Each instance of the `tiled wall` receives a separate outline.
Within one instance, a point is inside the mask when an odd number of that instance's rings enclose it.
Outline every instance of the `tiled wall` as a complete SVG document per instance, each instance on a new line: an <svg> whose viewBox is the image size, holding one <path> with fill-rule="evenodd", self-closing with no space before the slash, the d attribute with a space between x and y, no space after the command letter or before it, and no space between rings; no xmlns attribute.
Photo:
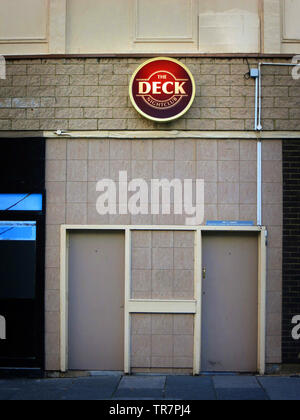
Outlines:
<svg viewBox="0 0 300 420"><path fill-rule="evenodd" d="M282 141L263 141L262 150L262 223L267 226L269 235L268 239L267 284L267 335L266 339L267 359L267 363L281 363L281 337L282 297L282 223L283 223L282 210Z"/></svg>
<svg viewBox="0 0 300 420"><path fill-rule="evenodd" d="M47 369L59 370L59 225L64 224L126 224L185 225L185 216L161 215L128 215L100 216L96 210L96 200L99 195L96 191L96 183L99 179L107 177L117 179L119 170L128 170L128 180L135 178L143 178L147 180L154 178L205 178L205 220L253 220L256 224L256 142L252 140L172 140L48 139L46 150L47 226L46 253L46 353ZM191 240L176 234L165 235L159 238L159 234L148 234L144 236L135 235L133 243L133 297L153 297L163 296L167 298L192 297L191 278L192 262ZM281 141L273 141L265 140L263 144L263 224L269 228L267 303L267 363L281 363L281 303L282 291L281 282L282 238L282 170ZM168 270L175 272L171 280ZM177 266L178 257L183 260Z"/></svg>
<svg viewBox="0 0 300 420"><path fill-rule="evenodd" d="M194 299L194 232L146 231L132 231L132 274L131 297L137 299ZM193 369L193 331L194 319L193 315L149 314L131 314L131 358L132 368L155 371L159 369L169 370L176 369Z"/></svg>
<svg viewBox="0 0 300 420"><path fill-rule="evenodd" d="M132 298L141 299L194 299L194 232L176 232L158 231L154 232L138 231L132 232Z"/></svg>
<svg viewBox="0 0 300 420"><path fill-rule="evenodd" d="M254 107L255 85L254 79L247 79L243 76L249 72L248 64L242 59L182 58L194 76L196 84L196 98L189 112L177 121L166 124L158 124L142 118L131 105L128 93L128 86L131 76L140 63L144 62L146 58L83 59L35 59L11 60L7 58L7 80L0 80L0 130L131 130L158 129L167 130L171 129L190 130L254 130ZM262 113L264 130L300 130L300 105L298 100L300 92L300 80L295 80L290 76L291 68L285 67L262 67L263 76L262 80L263 108ZM266 61L290 63L287 59L270 59ZM257 67L258 60L249 58L249 62L252 67Z"/></svg>
<svg viewBox="0 0 300 420"><path fill-rule="evenodd" d="M143 178L148 182L153 178L183 179L188 178L205 180L205 220L228 219L256 220L256 142L245 140L127 140L67 140L63 139L55 140L49 139L47 147L47 185L48 195L49 209L48 218L54 220L54 224L66 223L155 224L185 224L186 215L139 215L101 216L97 213L95 203L100 194L96 190L96 181L108 177L118 181L119 170L127 170L129 181L134 178Z"/></svg>
<svg viewBox="0 0 300 420"><path fill-rule="evenodd" d="M193 367L193 351L194 319L193 315L151 314L133 314L131 317L131 329L132 333L131 340L131 362L132 370L136 372L140 370L144 372L150 371L155 373L160 371L167 372L179 371L186 372L191 372Z"/></svg>

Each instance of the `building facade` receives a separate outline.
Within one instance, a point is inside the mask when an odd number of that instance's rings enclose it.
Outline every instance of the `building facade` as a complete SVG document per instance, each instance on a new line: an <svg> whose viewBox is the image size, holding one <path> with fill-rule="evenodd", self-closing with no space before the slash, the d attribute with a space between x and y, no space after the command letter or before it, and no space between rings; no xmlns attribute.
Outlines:
<svg viewBox="0 0 300 420"><path fill-rule="evenodd" d="M84 2L77 0L4 0L0 6L0 52L5 60L5 77L0 79L0 146L2 162L0 223L3 249L7 250L12 240L16 246L8 256L3 251L0 296L0 319L6 326L0 342L0 364L2 368L29 367L49 371L84 370L119 370L127 372L178 372L198 374L203 371L274 372L286 364L297 365L300 357L299 232L300 69L296 67L300 46L300 2L293 0L231 0L227 2L212 0L89 0ZM187 67L195 79L196 95L190 110L174 122L160 123L144 118L134 109L129 96L129 83L135 70L151 57L173 57ZM197 180L204 180L203 219L193 224L187 223L188 211L175 212L175 190L171 192L170 211L152 211L151 182L156 179L178 180L185 189L185 179L195 188ZM11 271L20 244L27 249L29 242L36 252L24 273L24 282L35 282L34 293L28 297L17 281L13 291L8 293L10 281L22 275ZM100 214L101 180L110 180L116 187L116 207L110 214ZM149 194L147 202L138 204L139 212L128 211L135 180L143 180ZM39 223L33 237L12 237L22 222ZM33 334L27 341L33 345L14 355L15 347L26 341L19 318L27 319L32 316L26 325ZM32 194L42 195L42 205L21 207ZM35 310L19 309L30 301ZM21 209L13 207L20 199Z"/></svg>

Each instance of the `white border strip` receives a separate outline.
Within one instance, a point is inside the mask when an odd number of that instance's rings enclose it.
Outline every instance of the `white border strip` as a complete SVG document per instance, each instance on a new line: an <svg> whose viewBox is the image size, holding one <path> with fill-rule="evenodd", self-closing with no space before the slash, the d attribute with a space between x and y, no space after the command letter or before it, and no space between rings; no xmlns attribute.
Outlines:
<svg viewBox="0 0 300 420"><path fill-rule="evenodd" d="M67 230L65 226L61 226L60 249L60 363L62 372L66 372L68 368L68 344L67 340L68 334L68 322L67 318L68 314L68 290L67 292L68 276L67 265L68 263Z"/></svg>
<svg viewBox="0 0 300 420"><path fill-rule="evenodd" d="M125 131L71 131L63 132L60 136L54 131L0 131L0 138L39 138L56 139L63 138L67 139L71 138L90 139L175 139L238 139L236 140L245 139L256 140L259 138L263 140L271 140L296 139L300 139L300 131L216 131L188 131L166 130L154 131L156 130L134 131L123 130Z"/></svg>
<svg viewBox="0 0 300 420"><path fill-rule="evenodd" d="M174 314L196 314L196 306L197 302L189 300L160 300L138 299L133 299L128 302L128 313L151 313Z"/></svg>
<svg viewBox="0 0 300 420"><path fill-rule="evenodd" d="M194 269L194 294L196 302L196 311L194 319L194 351L193 374L198 375L201 370L201 347L202 325L202 234L200 228L195 232Z"/></svg>
<svg viewBox="0 0 300 420"><path fill-rule="evenodd" d="M258 237L258 259L259 263L258 265L259 269L258 278L258 368L258 372L263 376L265 372L266 346L266 289L267 277L266 279L267 271L267 238L268 232L263 226L259 239Z"/></svg>
<svg viewBox="0 0 300 420"><path fill-rule="evenodd" d="M296 139L300 138L300 131L263 131L259 132L255 131L188 131L166 130L154 131L156 130L134 131L129 131L126 130L122 131L71 131L65 132L61 135L57 135L56 132L50 131L41 132L44 138L81 138L126 139L182 139L186 138L191 139L251 139L256 140L257 138L266 139ZM24 132L24 137L28 137L28 133ZM11 137L14 137L13 132L9 132Z"/></svg>
<svg viewBox="0 0 300 420"><path fill-rule="evenodd" d="M132 250L131 241L131 231L128 227L125 230L125 283L124 288L125 286L124 297L124 373L126 374L130 373L130 360L131 350L130 341L131 331L130 314L129 305L131 290L131 248Z"/></svg>

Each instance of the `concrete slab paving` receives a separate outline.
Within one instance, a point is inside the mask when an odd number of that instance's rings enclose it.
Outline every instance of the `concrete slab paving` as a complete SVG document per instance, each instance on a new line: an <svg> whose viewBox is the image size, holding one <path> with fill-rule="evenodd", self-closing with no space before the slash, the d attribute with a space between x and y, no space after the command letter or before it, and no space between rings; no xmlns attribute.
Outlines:
<svg viewBox="0 0 300 420"><path fill-rule="evenodd" d="M155 400L160 400L164 397L162 389L146 389L140 388L142 389L125 389L117 390L113 397L113 399L124 399L122 398L131 399L136 399L140 400L141 398L145 398Z"/></svg>
<svg viewBox="0 0 300 420"><path fill-rule="evenodd" d="M267 399L278 400L300 400L300 377L261 377L238 375L228 376L219 375L192 377L194 376L140 375L127 376L115 375L107 376L81 377L50 379L0 379L0 400L121 400L203 400L263 400Z"/></svg>
<svg viewBox="0 0 300 420"><path fill-rule="evenodd" d="M253 388L260 388L260 384L257 382L256 377L252 376L242 376L232 375L224 376L222 375L218 376L218 375L212 377L215 388L248 388L246 389Z"/></svg>
<svg viewBox="0 0 300 420"><path fill-rule="evenodd" d="M201 377L179 376L168 376L167 378L165 394L166 398L177 400L216 400L216 395L213 384L212 378L208 377Z"/></svg>
<svg viewBox="0 0 300 420"><path fill-rule="evenodd" d="M38 380L29 380L24 383L13 395L10 399L13 400L60 400L62 396L68 389L72 385L73 379L40 379Z"/></svg>
<svg viewBox="0 0 300 420"><path fill-rule="evenodd" d="M111 399L114 401L147 401L162 400L162 398L143 397L142 397L115 397Z"/></svg>
<svg viewBox="0 0 300 420"><path fill-rule="evenodd" d="M118 389L141 389L139 388L148 389L163 389L165 385L166 380L166 376L148 376L144 375L146 376L124 376L121 380Z"/></svg>
<svg viewBox="0 0 300 420"><path fill-rule="evenodd" d="M258 377L258 380L262 387L268 395L271 400L295 400L300 401L300 378L284 377Z"/></svg>
<svg viewBox="0 0 300 420"><path fill-rule="evenodd" d="M121 376L102 376L98 377L79 378L73 382L71 386L64 393L61 399L68 400L101 400L110 399L116 391L121 378Z"/></svg>
<svg viewBox="0 0 300 420"><path fill-rule="evenodd" d="M254 376L243 376L232 375L228 376L214 376L213 381L217 396L217 400L268 400L268 396L262 388Z"/></svg>
<svg viewBox="0 0 300 420"><path fill-rule="evenodd" d="M5 389L21 389L21 388L29 383L31 383L31 380L29 379L18 379L11 378L9 379L1 379L0 382L0 390Z"/></svg>
<svg viewBox="0 0 300 420"><path fill-rule="evenodd" d="M262 389L258 388L257 389L253 388L222 388L220 389L216 389L217 398L218 400L227 401L233 400L234 401L241 400L245 401L249 401L253 400L254 401L259 400L257 401L269 400L269 399L266 393Z"/></svg>
<svg viewBox="0 0 300 420"><path fill-rule="evenodd" d="M9 399L10 394L12 396L17 392L23 388L21 387L25 385L25 381L23 380L11 379L9 380L0 380L0 400L4 400Z"/></svg>
<svg viewBox="0 0 300 420"><path fill-rule="evenodd" d="M12 399L14 394L14 392L6 390L1 390L0 393L0 401L7 401Z"/></svg>
<svg viewBox="0 0 300 420"><path fill-rule="evenodd" d="M114 398L129 398L138 399L142 398L157 399L162 399L164 396L164 391L166 380L166 376L124 376L121 380L118 389L114 395Z"/></svg>

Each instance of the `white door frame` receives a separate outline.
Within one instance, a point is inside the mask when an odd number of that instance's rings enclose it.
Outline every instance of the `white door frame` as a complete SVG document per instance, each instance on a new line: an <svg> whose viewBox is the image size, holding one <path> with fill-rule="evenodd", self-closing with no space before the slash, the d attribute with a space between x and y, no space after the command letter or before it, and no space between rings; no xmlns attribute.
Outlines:
<svg viewBox="0 0 300 420"><path fill-rule="evenodd" d="M267 232L265 227L255 226L170 226L166 226L100 225L61 225L60 255L60 368L62 372L68 371L68 250L69 232L81 230L95 230L99 231L116 230L125 232L125 274L124 283L125 291L124 314L124 372L128 374L131 372L130 359L130 318L132 313L194 314L194 341L193 374L198 375L201 371L201 348L202 296L202 231L235 232L258 232L258 346L257 371L261 374L265 373L266 314L266 240ZM131 231L189 231L195 233L194 250L194 300L173 300L131 299Z"/></svg>

